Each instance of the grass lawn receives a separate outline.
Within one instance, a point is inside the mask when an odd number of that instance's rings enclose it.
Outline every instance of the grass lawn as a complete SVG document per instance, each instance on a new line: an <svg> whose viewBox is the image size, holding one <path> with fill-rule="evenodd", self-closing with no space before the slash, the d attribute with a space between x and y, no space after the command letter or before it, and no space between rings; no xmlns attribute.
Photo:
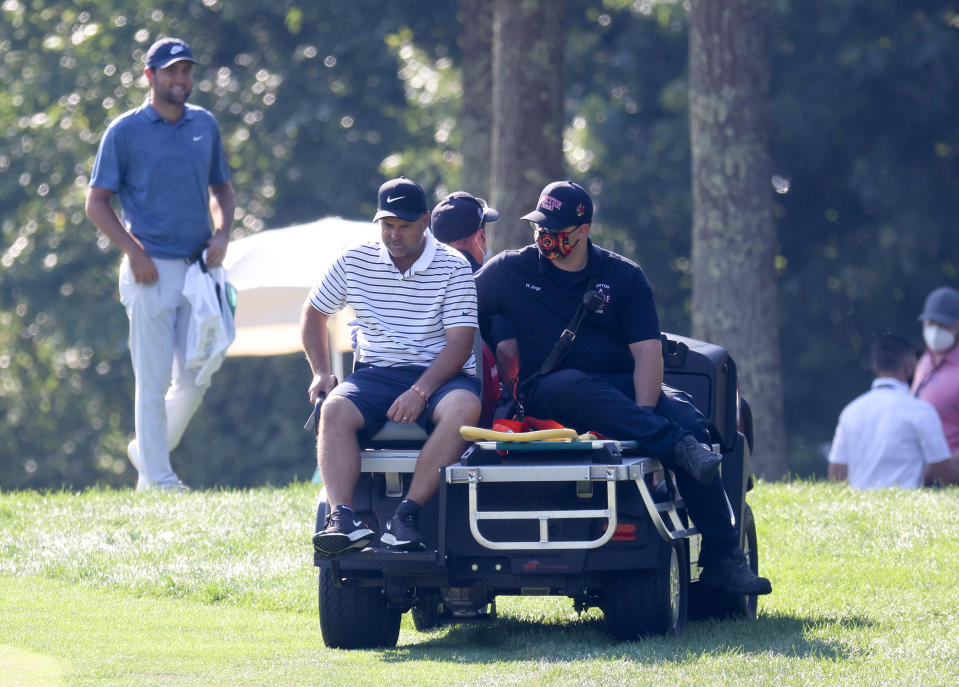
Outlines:
<svg viewBox="0 0 959 687"><path fill-rule="evenodd" d="M323 648L316 616L316 579L310 542L318 487L310 484L245 491L194 492L184 495L122 491L43 494L24 492L0 494L0 687L34 685L582 685L957 685L959 675L959 490L854 492L832 483L760 484L750 496L758 527L761 571L773 580L774 594L761 599L757 621L692 622L682 636L625 643L609 639L596 609L577 617L569 600L537 597L499 599L500 619L488 625L455 625L419 634L406 614L396 650L338 652Z"/></svg>

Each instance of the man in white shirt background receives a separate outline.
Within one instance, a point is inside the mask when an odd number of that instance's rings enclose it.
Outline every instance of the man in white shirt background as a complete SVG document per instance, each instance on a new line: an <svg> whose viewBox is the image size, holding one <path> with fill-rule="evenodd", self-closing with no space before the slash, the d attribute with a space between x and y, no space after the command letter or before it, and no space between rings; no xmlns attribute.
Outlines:
<svg viewBox="0 0 959 687"><path fill-rule="evenodd" d="M959 484L959 454L951 456L938 413L931 404L910 395L909 383L915 371L918 351L904 338L894 334L882 334L871 345L872 368L876 377L870 390L849 403L841 412L829 455L829 477L857 488L876 488L892 486L907 488L921 487L925 481L936 481L948 484Z"/></svg>

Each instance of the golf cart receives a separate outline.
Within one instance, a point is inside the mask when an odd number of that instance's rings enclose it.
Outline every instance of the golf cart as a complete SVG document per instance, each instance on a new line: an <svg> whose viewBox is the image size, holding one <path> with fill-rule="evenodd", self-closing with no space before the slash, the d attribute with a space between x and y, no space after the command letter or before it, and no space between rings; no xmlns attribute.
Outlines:
<svg viewBox="0 0 959 687"><path fill-rule="evenodd" d="M368 547L329 559L315 554L314 563L319 569L319 615L324 645L339 648L392 647L397 643L402 613L411 610L414 626L422 632L443 623L495 619L497 596L546 595L571 597L577 610L600 607L610 634L621 640L682 632L688 617L756 617L756 597L724 594L699 584L700 534L688 515L671 473L630 441L579 439L566 441L474 441L454 464L444 468L439 492L421 509L420 528L426 539L425 551L393 551L374 542ZM750 463L752 432L749 408L736 391L736 367L724 348L705 342L672 335L664 338L665 383L687 392L710 423L714 450L723 456L721 471L733 521L750 566L758 572L755 523L745 497L752 486ZM354 494L354 511L379 533L409 486L424 435L419 426L387 424L361 451L361 476ZM323 528L329 509L323 492L317 512L316 531Z"/></svg>

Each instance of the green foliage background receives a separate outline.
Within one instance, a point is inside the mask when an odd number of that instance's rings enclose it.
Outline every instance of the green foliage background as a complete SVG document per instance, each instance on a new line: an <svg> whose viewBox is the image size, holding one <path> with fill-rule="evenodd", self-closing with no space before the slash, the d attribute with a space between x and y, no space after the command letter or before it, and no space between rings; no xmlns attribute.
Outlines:
<svg viewBox="0 0 959 687"><path fill-rule="evenodd" d="M238 208L236 236L325 216L370 217L380 181L404 172L440 196L458 187L461 95L458 36L462 20L455 0L272 2L232 1L0 0L0 458L0 488L133 483L124 450L132 428L132 380L126 347L126 320L116 295L117 253L83 216L83 197L99 137L109 121L146 97L141 55L157 36L178 35L190 42L200 62L192 101L212 110L220 122L234 174ZM959 282L955 224L959 211L959 122L954 115L959 96L959 3L953 0L772 0L770 108L779 238L780 322L792 469L804 475L822 470L818 447L830 438L838 410L867 385L866 354L871 334L894 329L919 340L915 318L929 289ZM588 185L597 202L596 240L642 264L656 289L664 330L688 333L690 202L685 8L669 0L568 0L566 46L566 155L569 177ZM302 426L308 369L299 355L263 359L228 359L173 459L179 474L192 485L282 483L312 473L312 448Z"/></svg>

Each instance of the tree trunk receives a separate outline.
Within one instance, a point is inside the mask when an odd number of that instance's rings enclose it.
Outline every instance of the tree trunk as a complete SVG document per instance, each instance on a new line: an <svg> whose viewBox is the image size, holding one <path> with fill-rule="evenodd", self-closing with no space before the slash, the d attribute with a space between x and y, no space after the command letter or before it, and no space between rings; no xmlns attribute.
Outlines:
<svg viewBox="0 0 959 687"><path fill-rule="evenodd" d="M494 252L532 243L532 230L520 217L535 209L540 192L547 183L563 178L562 138L563 116L563 17L566 3L562 0L494 0L493 61L492 205L500 212L500 220L490 225Z"/></svg>
<svg viewBox="0 0 959 687"><path fill-rule="evenodd" d="M463 89L461 122L462 140L462 171L460 188L482 198L490 198L490 184L493 93L492 43L493 27L493 8L489 0L461 0L460 14L462 27L460 42L463 67Z"/></svg>
<svg viewBox="0 0 959 687"><path fill-rule="evenodd" d="M776 300L775 260L777 245L771 198L771 161L768 146L767 96L769 77L769 58L766 40L767 0L693 0L690 14L689 83L693 193L692 304L692 335L725 346L738 364L740 390L754 411L756 453L752 467L765 479L781 478L787 470Z"/></svg>

